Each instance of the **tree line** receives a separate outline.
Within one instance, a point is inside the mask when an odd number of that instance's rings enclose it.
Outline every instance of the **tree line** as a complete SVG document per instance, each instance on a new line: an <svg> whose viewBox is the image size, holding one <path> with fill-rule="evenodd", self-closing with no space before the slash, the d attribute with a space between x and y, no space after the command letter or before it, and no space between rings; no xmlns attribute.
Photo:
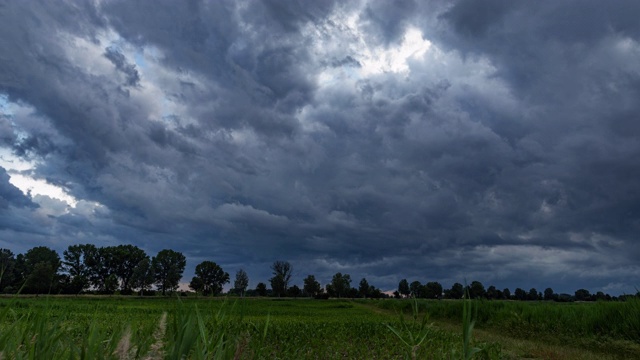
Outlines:
<svg viewBox="0 0 640 360"><path fill-rule="evenodd" d="M146 295L158 293L165 295L177 290L186 265L186 258L182 253L169 249L160 250L155 256L151 257L135 245L122 245L98 247L92 244L69 245L60 258L57 252L45 246L34 247L23 254L14 255L11 250L0 248L0 293L45 294L79 294L83 293L110 294L118 293L124 295L133 294ZM391 296L372 285L363 277L357 286L352 286L351 275L339 272L334 274L330 282L323 287L313 274L304 278L302 288L290 284L293 271L292 265L286 261L275 261L270 267L273 276L269 280L271 288L261 281L254 289L249 289L249 276L243 269L237 271L231 292L241 295L254 296L334 298L360 298L413 297L431 299L461 299L466 292L472 298L522 300L588 301L603 300L617 300L617 298L601 292L594 294L585 289L579 289L573 294L556 294L550 287L540 293L534 287L528 291L518 288L513 293L507 288L500 290L491 285L486 289L480 281L473 281L466 287L457 282L445 290L440 283L401 280L396 291ZM216 295L222 293L224 285L230 282L230 275L214 262L206 260L197 265L189 286L193 291L205 295Z"/></svg>

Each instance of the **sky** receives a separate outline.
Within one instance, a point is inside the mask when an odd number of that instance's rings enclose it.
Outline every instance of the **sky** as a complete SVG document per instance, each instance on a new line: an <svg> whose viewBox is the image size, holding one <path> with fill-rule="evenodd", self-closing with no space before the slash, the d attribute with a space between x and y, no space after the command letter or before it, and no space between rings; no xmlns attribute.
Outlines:
<svg viewBox="0 0 640 360"><path fill-rule="evenodd" d="M183 280L188 283L198 262L213 260L233 277L240 267L248 272L251 288L271 277L269 266L276 260L290 261L294 269L293 283L301 287L303 278L312 273L324 286L336 272L349 273L356 287L361 278L384 290L394 290L400 280L439 281L447 289L454 283L477 280L488 286L573 292L581 288L613 294L635 293L640 284L640 33L639 1L466 1L275 1L160 1L0 1L0 246L20 254L35 246L47 246L61 252L71 244L92 243L101 246L134 244L152 256L166 247L181 252L188 258Z"/></svg>

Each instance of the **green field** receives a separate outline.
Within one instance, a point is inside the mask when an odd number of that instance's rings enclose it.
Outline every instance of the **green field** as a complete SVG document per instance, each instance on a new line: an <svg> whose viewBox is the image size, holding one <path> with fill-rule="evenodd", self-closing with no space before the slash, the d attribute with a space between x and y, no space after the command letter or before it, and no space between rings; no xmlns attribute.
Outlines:
<svg viewBox="0 0 640 360"><path fill-rule="evenodd" d="M208 358L233 359L462 359L473 352L476 359L523 358L640 358L639 302L572 304L507 302L503 301L466 303L472 305L477 322L472 341L465 344L462 322L465 303L461 301L361 300L326 300L253 298L243 299L97 297L13 297L0 299L0 359L97 359L102 358L125 359L203 359ZM520 341L529 341L530 345L522 345Z"/></svg>

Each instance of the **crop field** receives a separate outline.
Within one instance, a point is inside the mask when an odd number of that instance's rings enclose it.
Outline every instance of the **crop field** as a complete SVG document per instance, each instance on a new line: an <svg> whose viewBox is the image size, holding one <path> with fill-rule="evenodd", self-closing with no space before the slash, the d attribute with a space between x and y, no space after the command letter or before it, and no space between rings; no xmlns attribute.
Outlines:
<svg viewBox="0 0 640 360"><path fill-rule="evenodd" d="M20 297L0 298L0 359L335 359L490 359L536 357L512 348L511 338L537 339L539 343L556 342L578 348L583 347L596 354L593 358L639 358L638 303L574 304L489 302L386 300L328 300L251 298L245 299L97 297ZM582 358L580 354L560 352L558 356L537 355L537 358ZM476 336L477 331L490 334L506 333L507 337ZM476 330L472 330L471 317L477 318ZM596 321L603 316L612 321ZM620 323L614 327L606 322Z"/></svg>

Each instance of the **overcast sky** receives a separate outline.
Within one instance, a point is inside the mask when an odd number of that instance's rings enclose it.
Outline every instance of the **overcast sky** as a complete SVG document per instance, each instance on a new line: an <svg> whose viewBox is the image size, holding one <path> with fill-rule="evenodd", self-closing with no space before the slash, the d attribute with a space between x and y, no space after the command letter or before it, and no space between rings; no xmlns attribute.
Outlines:
<svg viewBox="0 0 640 360"><path fill-rule="evenodd" d="M635 292L640 285L640 7L639 1L269 1L20 1L0 1L0 246L18 253L43 244L61 252L70 244L137 245L153 256L164 247L183 252L187 258L186 282L199 262L212 259L233 276L242 267L249 273L251 288L270 277L269 265L277 259L292 262L295 283L302 287L302 278L313 273L324 286L335 272L350 273L355 287L362 277L383 290L395 290L400 279L441 282L446 289L456 282L478 280L488 286L573 292L580 288L616 294Z"/></svg>

